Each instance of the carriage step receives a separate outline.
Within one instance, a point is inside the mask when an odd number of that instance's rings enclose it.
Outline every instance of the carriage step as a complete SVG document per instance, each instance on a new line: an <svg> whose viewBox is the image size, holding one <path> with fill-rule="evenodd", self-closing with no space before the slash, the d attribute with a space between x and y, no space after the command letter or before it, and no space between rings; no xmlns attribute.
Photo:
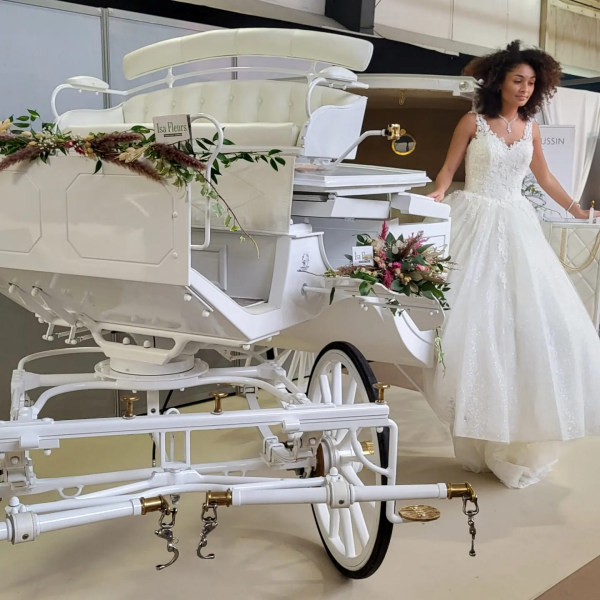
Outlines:
<svg viewBox="0 0 600 600"><path fill-rule="evenodd" d="M400 508L398 512L401 517L405 520L419 522L425 522L439 519L441 515L440 510L432 506L419 504L417 505L411 505Z"/></svg>

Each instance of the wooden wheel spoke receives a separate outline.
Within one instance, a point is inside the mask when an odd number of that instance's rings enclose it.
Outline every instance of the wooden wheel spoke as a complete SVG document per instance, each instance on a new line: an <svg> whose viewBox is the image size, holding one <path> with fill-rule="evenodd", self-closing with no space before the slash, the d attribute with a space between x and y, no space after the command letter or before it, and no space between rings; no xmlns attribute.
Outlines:
<svg viewBox="0 0 600 600"><path fill-rule="evenodd" d="M344 399L344 404L346 405L355 403L354 400L355 400L358 384L358 382L354 379L352 379L349 384Z"/></svg>
<svg viewBox="0 0 600 600"><path fill-rule="evenodd" d="M319 377L319 386L321 394L321 403L331 403L332 400L331 395L331 389L329 379L327 374L321 374Z"/></svg>
<svg viewBox="0 0 600 600"><path fill-rule="evenodd" d="M346 556L352 557L356 556L356 550L351 515L349 508L343 508L341 509L336 509L336 511L341 513L340 516L341 525L340 530L340 537L345 550Z"/></svg>
<svg viewBox="0 0 600 600"><path fill-rule="evenodd" d="M342 379L342 362L336 362L333 367L332 372L332 389L333 403L338 406L342 404L343 400Z"/></svg>
<svg viewBox="0 0 600 600"><path fill-rule="evenodd" d="M360 502L345 508L332 508L326 504L313 505L316 522L324 544L334 565L347 577L364 578L375 572L384 558L391 536L393 525L385 518L385 502ZM333 342L323 349L316 360L308 385L309 397L315 403L331 402L336 406L374 402L376 394L373 385L376 381L369 364L356 348L344 342ZM382 483L382 478L360 462L364 451L370 453L372 448L366 443L363 448L355 448L362 456L357 456L351 442L351 436L373 442L376 451L367 458L376 465L387 462L389 432L385 429L380 431L370 428L347 429L340 424L338 429L328 430L322 443L327 448L328 466L337 468L340 475L351 485L357 487Z"/></svg>
<svg viewBox="0 0 600 600"><path fill-rule="evenodd" d="M340 529L340 511L336 509L337 510L329 510L329 519L328 536L333 539L339 537Z"/></svg>
<svg viewBox="0 0 600 600"><path fill-rule="evenodd" d="M362 507L359 503L354 503L349 508L353 523L362 547L362 548L366 547L370 537Z"/></svg>

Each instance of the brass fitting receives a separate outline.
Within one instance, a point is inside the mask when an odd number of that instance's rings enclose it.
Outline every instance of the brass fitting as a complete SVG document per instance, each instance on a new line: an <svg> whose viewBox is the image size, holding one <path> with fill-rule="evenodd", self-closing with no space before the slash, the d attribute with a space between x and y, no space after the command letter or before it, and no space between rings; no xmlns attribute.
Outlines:
<svg viewBox="0 0 600 600"><path fill-rule="evenodd" d="M133 410L134 403L139 400L139 396L130 395L132 396L124 396L120 398L121 402L125 402L125 409L123 415L122 413L123 418L132 418L135 416Z"/></svg>
<svg viewBox="0 0 600 600"><path fill-rule="evenodd" d="M228 507L232 505L232 491L233 490L229 489L225 491L215 491L209 490L206 494L206 500L205 504L208 506L212 504L219 506L224 506Z"/></svg>
<svg viewBox="0 0 600 600"><path fill-rule="evenodd" d="M159 495L159 496L148 498L140 498L141 507L143 516L151 512L156 512L160 511L166 513L168 512L169 508L168 502L166 500L163 496Z"/></svg>
<svg viewBox="0 0 600 600"><path fill-rule="evenodd" d="M374 388L378 390L378 396L375 403L384 404L385 400L384 396L385 390L389 388L390 386L389 384L385 384L380 382L378 382L373 385Z"/></svg>
<svg viewBox="0 0 600 600"><path fill-rule="evenodd" d="M214 399L215 404L214 405L214 410L213 408L212 414L220 414L224 411L222 411L221 402L222 399L228 396L228 394L223 392L212 392L211 395Z"/></svg>
<svg viewBox="0 0 600 600"><path fill-rule="evenodd" d="M400 124L389 124L386 130L386 135L387 139L392 141L400 139L407 131L401 128Z"/></svg>
<svg viewBox="0 0 600 600"><path fill-rule="evenodd" d="M362 449L363 455L367 456L370 455L374 455L375 451L373 442L369 440L368 440L360 442L360 444Z"/></svg>
<svg viewBox="0 0 600 600"><path fill-rule="evenodd" d="M476 500L477 496L471 484L467 482L467 483L447 483L447 498L450 499L459 497L462 498L467 498L473 502Z"/></svg>

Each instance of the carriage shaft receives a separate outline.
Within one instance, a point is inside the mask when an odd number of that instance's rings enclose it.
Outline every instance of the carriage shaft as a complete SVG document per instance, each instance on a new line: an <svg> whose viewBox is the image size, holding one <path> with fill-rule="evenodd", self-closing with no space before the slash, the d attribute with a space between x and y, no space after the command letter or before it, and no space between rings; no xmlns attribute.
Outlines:
<svg viewBox="0 0 600 600"><path fill-rule="evenodd" d="M23 507L13 507L13 511L4 522L0 522L0 541L7 540L14 544L35 540L41 533L130 516L142 515L141 498L134 498L123 501L107 502L99 506L87 506L82 508L38 514ZM232 486L232 506L280 504L327 504L335 509L335 495L331 481L314 488L270 489L249 489L242 486ZM370 502L435 498L447 498L447 484L435 484L378 486L357 486L346 484L349 494L350 504L357 502ZM193 486L173 486L167 492L172 494L197 491Z"/></svg>
<svg viewBox="0 0 600 600"><path fill-rule="evenodd" d="M369 404L337 405L289 405L284 408L275 409L227 411L217 415L206 413L148 416L141 416L130 419L112 418L87 420L55 421L51 419L43 419L39 421L2 423L0 427L0 452L54 448L58 447L61 439L157 433L168 433L281 425L286 433L390 426L388 405Z"/></svg>

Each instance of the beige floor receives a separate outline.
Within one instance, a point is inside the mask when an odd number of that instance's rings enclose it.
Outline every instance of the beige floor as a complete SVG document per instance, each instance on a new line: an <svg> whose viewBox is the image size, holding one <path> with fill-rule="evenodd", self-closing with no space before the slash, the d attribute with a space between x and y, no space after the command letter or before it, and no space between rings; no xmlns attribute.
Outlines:
<svg viewBox="0 0 600 600"><path fill-rule="evenodd" d="M155 536L156 516L139 517L44 534L35 542L12 547L8 542L0 546L0 596L13 599L105 599L211 597L255 599L363 599L367 597L409 598L413 600L528 600L534 598L600 554L600 460L600 439L587 439L564 445L563 457L548 480L525 490L508 490L488 475L468 475L480 497L481 513L477 521L477 558L468 557L469 539L459 500L431 502L442 509L442 519L433 523L400 525L396 528L386 560L375 576L363 581L347 581L328 563L309 510L306 506L222 508L219 527L210 536L209 550L218 555L212 562L197 559L195 549L200 528L199 497L187 496L182 501L176 529L180 541L181 559L166 571L156 572L154 565L167 559L164 542ZM389 396L392 413L400 426L399 481L409 483L465 480L465 474L453 461L449 437L418 394L396 390ZM39 475L59 474L69 459L72 471L87 472L95 465L102 468L140 466L134 460L137 449L150 450L147 439L137 439L124 444L122 439L71 441L49 458L35 458ZM203 442L203 458L253 456L257 439L249 433L227 431L209 435Z"/></svg>

